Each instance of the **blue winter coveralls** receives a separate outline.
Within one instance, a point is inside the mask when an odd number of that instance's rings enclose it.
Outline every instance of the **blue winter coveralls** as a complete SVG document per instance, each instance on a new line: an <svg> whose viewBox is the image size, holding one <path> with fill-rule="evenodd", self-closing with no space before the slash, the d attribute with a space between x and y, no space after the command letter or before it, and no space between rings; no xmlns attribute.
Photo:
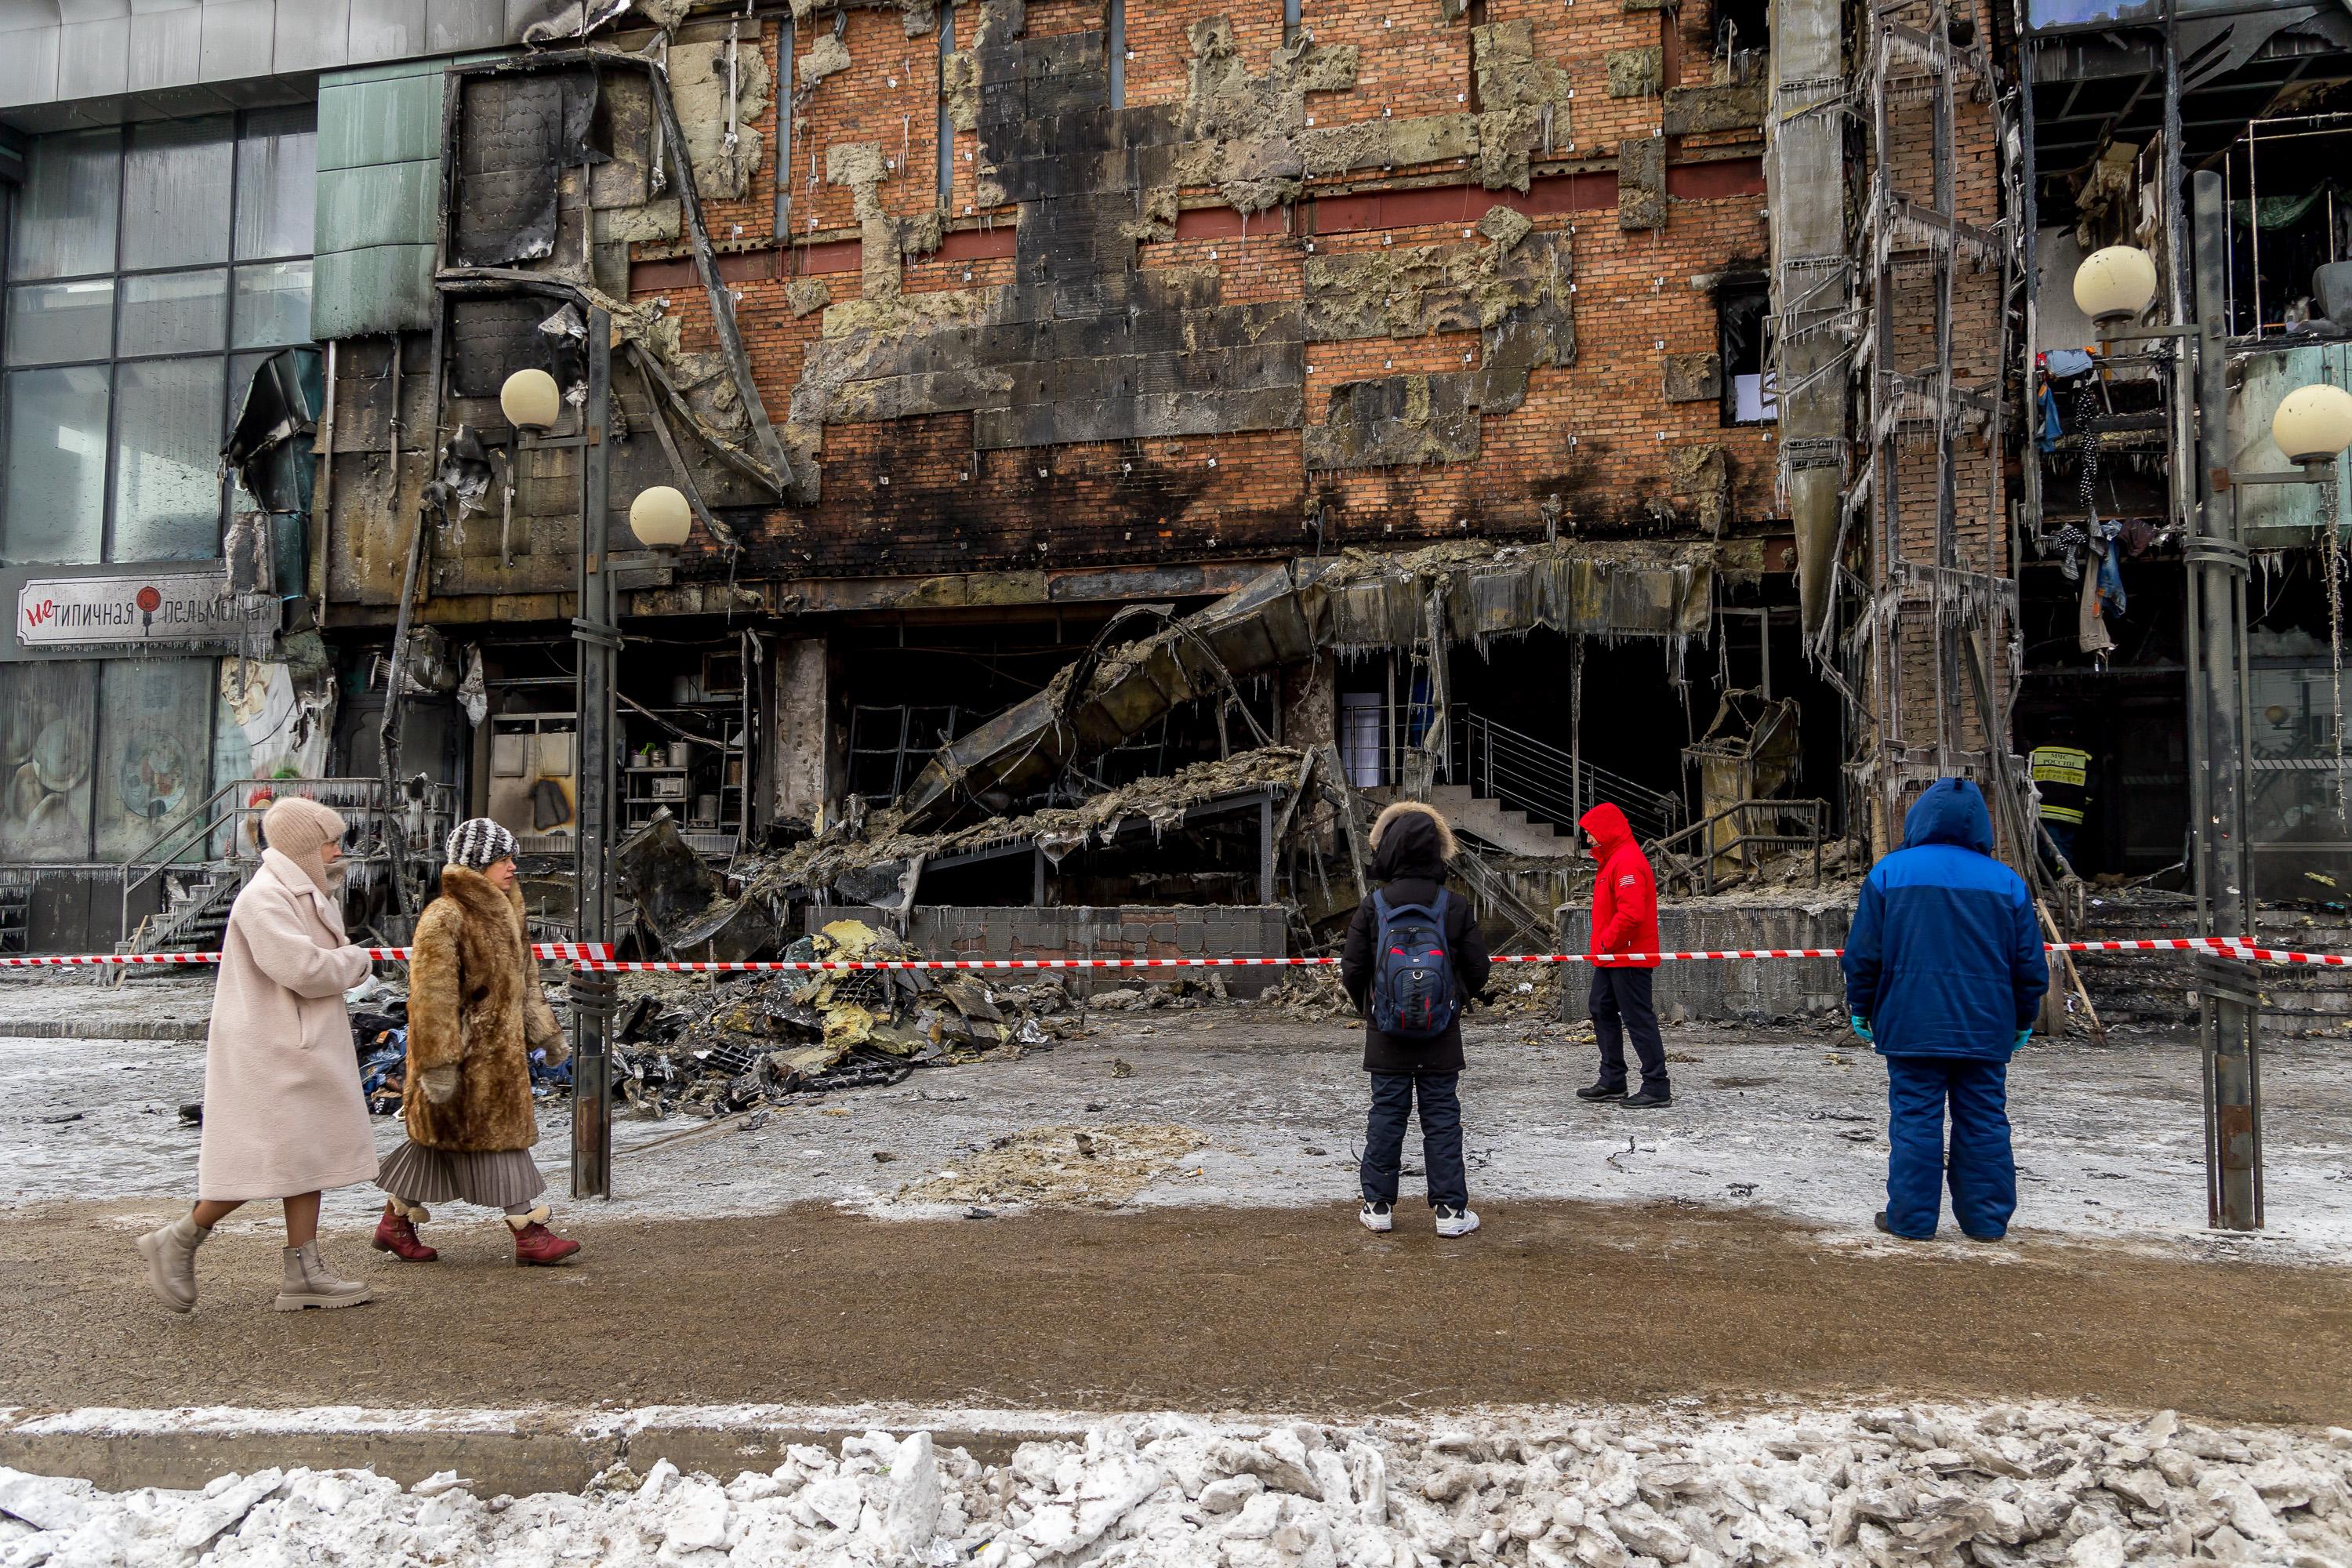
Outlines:
<svg viewBox="0 0 2352 1568"><path fill-rule="evenodd" d="M2037 1012L2050 976L2031 895L2020 876L1992 858L1992 831L1984 798L1973 782L1947 778L1932 784L1906 814L1903 847L1879 861L1864 883L1843 958L1849 1011L1864 1022L1889 1072L1890 1152L1885 1219L1892 1233L1915 1238L1932 1237L1939 1223L1939 1175L1948 1170L1954 1215L1965 1234L1982 1240L2001 1237L2016 1205L2015 1171L2005 1105L2005 1067ZM1951 1123L1948 1162L1943 1145L1946 1108Z"/></svg>

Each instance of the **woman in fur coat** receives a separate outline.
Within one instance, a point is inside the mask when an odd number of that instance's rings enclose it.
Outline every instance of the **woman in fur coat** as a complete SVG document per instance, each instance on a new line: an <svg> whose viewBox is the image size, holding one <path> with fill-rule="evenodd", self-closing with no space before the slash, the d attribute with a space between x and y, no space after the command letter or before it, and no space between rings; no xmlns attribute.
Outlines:
<svg viewBox="0 0 2352 1568"><path fill-rule="evenodd" d="M271 805L260 820L265 849L260 868L236 899L225 931L206 1050L203 1129L198 1171L199 1200L190 1213L138 1240L150 1285L168 1307L185 1313L195 1305L195 1252L222 1219L249 1200L281 1199L287 1239L277 1309L338 1308L369 1301L367 1284L338 1279L320 1257L317 1237L321 1189L367 1181L378 1168L343 994L371 972L368 953L347 941L340 906L343 818L316 801L289 795Z"/></svg>
<svg viewBox="0 0 2352 1568"><path fill-rule="evenodd" d="M497 822L478 817L460 824L448 839L440 895L422 912L413 939L403 1113L407 1140L384 1161L376 1184L390 1194L373 1245L406 1262L431 1262L438 1253L418 1238L415 1226L428 1218L425 1204L456 1200L502 1210L512 1232L518 1266L562 1264L580 1246L548 1230L545 1184L530 1152L539 1137L530 1083L530 1054L542 1048L552 1065L569 1057L561 1029L541 990L514 865L515 838Z"/></svg>

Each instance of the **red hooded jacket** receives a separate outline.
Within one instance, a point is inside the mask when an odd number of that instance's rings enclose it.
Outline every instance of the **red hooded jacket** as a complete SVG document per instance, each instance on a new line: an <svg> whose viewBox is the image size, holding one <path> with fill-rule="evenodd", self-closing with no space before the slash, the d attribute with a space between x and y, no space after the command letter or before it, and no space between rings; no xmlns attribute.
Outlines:
<svg viewBox="0 0 2352 1568"><path fill-rule="evenodd" d="M1612 804L1601 803L1586 813L1578 824L1594 841L1598 868L1594 886L1590 952L1593 954L1633 952L1656 954L1661 944L1657 917L1657 902L1654 873L1621 810ZM1654 968L1662 962L1653 955L1625 966Z"/></svg>

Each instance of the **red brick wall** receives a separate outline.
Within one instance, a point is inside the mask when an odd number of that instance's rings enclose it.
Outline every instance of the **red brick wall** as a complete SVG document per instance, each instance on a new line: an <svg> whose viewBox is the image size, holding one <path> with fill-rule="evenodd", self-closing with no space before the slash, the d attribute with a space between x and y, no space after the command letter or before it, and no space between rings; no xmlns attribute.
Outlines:
<svg viewBox="0 0 2352 1568"><path fill-rule="evenodd" d="M1732 530L1757 532L1775 526L1770 428L1725 428L1716 403L1668 405L1662 397L1661 354L1712 351L1717 329L1707 279L1766 255L1765 198L1747 162L1703 199L1675 199L1664 230L1620 232L1614 203L1614 141L1655 128L1658 100L1607 97L1604 57L1612 49L1659 44L1669 21L1603 1L1492 0L1487 20L1533 19L1539 51L1568 70L1577 93L1554 170L1585 169L1573 211L1539 184L1537 200L1472 189L1462 210L1474 216L1498 199L1537 208L1538 231L1573 233L1577 363L1535 370L1521 408L1482 417L1478 458L1449 465L1308 473L1296 430L973 453L970 415L950 414L825 428L821 503L737 517L749 551L739 576L908 573L1259 554L1313 545L1307 517L1319 504L1330 543L1540 531L1547 497L1559 498L1563 527L1605 536L1695 531L1688 511L1668 508L1667 452L1680 447L1719 442L1732 472ZM846 38L854 64L805 95L792 141L794 268L826 268L836 300L857 295L850 192L821 183L826 147L872 140L898 163L881 193L892 214L926 212L935 204L938 38L906 38L897 12L852 11ZM1320 43L1360 47L1359 87L1307 100L1318 122L1461 111L1471 72L1468 21L1441 24L1432 0L1303 0L1303 21ZM1465 240L1461 222L1309 233L1318 208L1238 216L1228 207L1188 210L1180 238L1139 247L1139 267L1215 267L1228 303L1298 298L1309 242L1324 252ZM1281 34L1280 5L1149 6L1129 2L1127 103L1181 102L1192 20L1228 17L1247 64L1261 71ZM1307 419L1320 423L1333 386L1364 375L1471 369L1482 351L1477 333L1307 345ZM781 420L823 315L791 316L780 276L744 279L738 315L768 409ZM912 292L998 285L1012 279L1009 207L992 215L996 237L953 237L947 252L907 265L904 288ZM667 295L692 349L716 346L699 289L647 260L635 293ZM746 202L712 205L713 226L770 230L774 177L764 170ZM1030 37L1099 26L1099 5L1043 0L1028 7ZM1682 80L1708 79L1703 22L1689 22L1678 50ZM1309 196L1382 188L1375 172L1309 189ZM1450 181L1448 170L1389 174L1391 188ZM980 16L971 5L957 7L956 43L969 46ZM957 159L958 223L976 164ZM809 216L832 249L808 249ZM761 45L774 62L778 30L771 22ZM760 122L773 147L775 110ZM1698 177L1676 169L1669 189ZM821 187L807 190L813 153Z"/></svg>

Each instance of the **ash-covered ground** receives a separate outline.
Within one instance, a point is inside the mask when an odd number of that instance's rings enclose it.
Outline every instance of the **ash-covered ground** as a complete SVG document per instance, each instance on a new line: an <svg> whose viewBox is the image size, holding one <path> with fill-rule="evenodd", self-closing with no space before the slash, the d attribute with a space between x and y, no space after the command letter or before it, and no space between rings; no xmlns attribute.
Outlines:
<svg viewBox="0 0 2352 1568"><path fill-rule="evenodd" d="M1257 1003L1209 1003L1196 1007L1087 1011L1067 1039L975 1062L919 1068L899 1084L798 1097L722 1121L682 1116L617 1121L614 1218L748 1215L819 1202L885 1217L929 1217L1040 1204L1349 1207L1366 1093L1357 1023ZM1660 1112L1590 1107L1572 1097L1595 1069L1590 1032L1528 1011L1472 1014L1463 1090L1474 1202L1559 1198L1759 1208L1826 1226L1834 1237L1874 1247L1885 1152L1883 1066L1840 1022L1801 1026L1684 1026L1666 1030L1676 1104ZM2231 1238L2207 1230L2198 1058L2187 1019L2176 1029L2119 1031L2104 1048L2076 1038L2030 1047L2012 1065L2010 1099L2021 1174L2018 1233L2318 1263L2352 1261L2352 1060L2337 1039L2280 1039L2263 1051L2267 1229ZM0 987L0 1204L171 1197L193 1191L197 1133L178 1112L202 1095L201 1043L10 1038L9 1021L201 1018L210 1001L205 980L176 977L110 989L75 981ZM542 1101L540 1161L561 1195L568 1165L568 1105L555 1095ZM329 1215L353 1221L379 1201L365 1188L329 1195ZM1406 1225L1414 1225L1417 1150L1408 1142ZM397 1118L378 1119L380 1142L397 1142Z"/></svg>

